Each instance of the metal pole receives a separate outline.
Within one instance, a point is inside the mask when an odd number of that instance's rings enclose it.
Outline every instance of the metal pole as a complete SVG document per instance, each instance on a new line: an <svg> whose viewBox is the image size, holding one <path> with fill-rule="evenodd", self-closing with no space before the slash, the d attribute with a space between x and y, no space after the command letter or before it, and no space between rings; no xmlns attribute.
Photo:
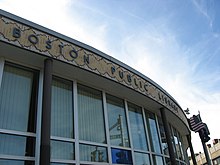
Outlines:
<svg viewBox="0 0 220 165"><path fill-rule="evenodd" d="M192 160L194 165L197 165L197 162L196 161L194 152L193 147L191 142L191 138L190 135L187 135L187 140L190 148L191 156Z"/></svg>
<svg viewBox="0 0 220 165"><path fill-rule="evenodd" d="M43 91L42 116L41 135L41 143L40 150L41 148L40 157L40 165L49 165L50 163L50 136L51 118L51 93L52 75L52 59L46 59L44 62L44 72Z"/></svg>
<svg viewBox="0 0 220 165"><path fill-rule="evenodd" d="M165 108L160 108L161 116L164 127L166 138L168 146L169 153L171 162L171 165L177 165L176 161L175 157L176 159L172 144L171 133L170 128L167 121L165 110Z"/></svg>
<svg viewBox="0 0 220 165"><path fill-rule="evenodd" d="M204 143L202 133L203 132L199 131L199 135L201 140L204 152L206 159L208 165L212 165L208 152L205 142Z"/></svg>

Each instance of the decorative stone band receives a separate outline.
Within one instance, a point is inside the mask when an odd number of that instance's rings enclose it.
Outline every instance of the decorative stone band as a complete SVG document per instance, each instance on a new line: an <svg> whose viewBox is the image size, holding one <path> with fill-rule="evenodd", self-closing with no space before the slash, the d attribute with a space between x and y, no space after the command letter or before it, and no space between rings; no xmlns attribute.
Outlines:
<svg viewBox="0 0 220 165"><path fill-rule="evenodd" d="M127 69L119 65L104 57L77 45L64 40L52 35L36 29L32 27L25 25L0 15L0 40L19 47L39 53L70 64L89 71L117 82L134 90L158 102L170 110L175 114L188 126L187 120L182 111L176 103L167 95L160 89L147 80Z"/></svg>

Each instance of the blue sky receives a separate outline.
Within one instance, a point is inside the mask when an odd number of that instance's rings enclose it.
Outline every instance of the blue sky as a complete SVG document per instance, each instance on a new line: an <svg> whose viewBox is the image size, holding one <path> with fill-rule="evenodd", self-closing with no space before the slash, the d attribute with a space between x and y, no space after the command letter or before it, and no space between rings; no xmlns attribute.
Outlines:
<svg viewBox="0 0 220 165"><path fill-rule="evenodd" d="M128 0L112 0L108 1L98 0L35 0L0 0L0 5L2 9L17 15L75 39L91 46L121 61L137 70L153 80L161 86L176 99L183 109L190 108L191 115L196 114L200 111L203 121L206 122L210 130L211 138L220 138L220 131L217 126L220 114L220 45L220 1L216 0L184 0L180 1L174 0L140 0L136 1ZM200 142L198 134L193 134L193 143L195 152L202 151L202 146Z"/></svg>

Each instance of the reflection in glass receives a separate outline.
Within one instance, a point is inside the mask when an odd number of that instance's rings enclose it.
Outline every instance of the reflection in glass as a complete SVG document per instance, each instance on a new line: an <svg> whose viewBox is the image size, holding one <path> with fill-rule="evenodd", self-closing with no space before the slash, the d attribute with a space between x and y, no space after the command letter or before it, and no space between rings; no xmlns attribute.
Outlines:
<svg viewBox="0 0 220 165"><path fill-rule="evenodd" d="M107 154L107 150L106 147L102 147L89 145L80 144L80 160L83 161L100 162L108 162Z"/></svg>
<svg viewBox="0 0 220 165"><path fill-rule="evenodd" d="M84 140L89 141L101 143L106 143L105 131L104 120L103 107L102 98L102 94L100 91L87 87L80 85L78 87L78 104L79 124L79 136L80 140Z"/></svg>
<svg viewBox="0 0 220 165"><path fill-rule="evenodd" d="M0 154L10 155L23 156L34 156L35 154L35 139L31 137L18 136L5 134L0 134Z"/></svg>
<svg viewBox="0 0 220 165"><path fill-rule="evenodd" d="M26 161L12 160L6 160L0 159L0 165L34 165L34 162L30 161Z"/></svg>
<svg viewBox="0 0 220 165"><path fill-rule="evenodd" d="M179 165L187 165L185 163L181 162L179 162Z"/></svg>
<svg viewBox="0 0 220 165"><path fill-rule="evenodd" d="M163 160L163 159L161 156L157 156L153 155L153 164L156 165L164 165Z"/></svg>
<svg viewBox="0 0 220 165"><path fill-rule="evenodd" d="M165 159L166 165L171 165L171 163L170 158L165 157Z"/></svg>
<svg viewBox="0 0 220 165"><path fill-rule="evenodd" d="M182 159L181 154L181 150L179 144L179 140L177 134L177 132L175 128L173 128L174 136L174 142L176 149L177 160L178 159L182 160L180 159Z"/></svg>
<svg viewBox="0 0 220 165"><path fill-rule="evenodd" d="M119 149L115 149L113 148L111 149L112 159L112 163L117 164L132 164L132 160L131 151Z"/></svg>
<svg viewBox="0 0 220 165"><path fill-rule="evenodd" d="M183 151L183 147L182 143L183 145L182 138L180 135L181 134L178 134L179 136L178 135L179 139L179 143L182 157L182 160L185 160L184 149Z"/></svg>
<svg viewBox="0 0 220 165"><path fill-rule="evenodd" d="M147 112L146 111L146 115L148 130L150 137L151 144L154 144L152 145L151 146L152 151L157 153L161 153L160 145L159 136L158 134L156 121L155 116L153 113Z"/></svg>
<svg viewBox="0 0 220 165"><path fill-rule="evenodd" d="M152 165L150 163L150 159L148 154L140 153L136 152L134 153L135 161L135 165Z"/></svg>
<svg viewBox="0 0 220 165"><path fill-rule="evenodd" d="M129 117L130 124L132 136L133 145L135 149L146 150L148 150L148 146L147 146L145 130L144 125L143 117L142 113L142 109L134 104L128 103Z"/></svg>
<svg viewBox="0 0 220 165"><path fill-rule="evenodd" d="M36 104L33 102L37 99L36 95L37 87L33 84L36 83L37 76L35 76L35 72L7 65L5 65L2 80L0 92L0 128L4 129L8 129L27 132L35 132L35 112Z"/></svg>
<svg viewBox="0 0 220 165"><path fill-rule="evenodd" d="M51 135L54 136L65 137L69 138L73 138L73 106L72 102L73 98L72 89L72 84L70 81L62 80L57 78L53 78L52 85L52 93L51 122Z"/></svg>
<svg viewBox="0 0 220 165"><path fill-rule="evenodd" d="M172 128L172 127L169 123L169 127L171 131L171 139L173 150L175 154L176 158L177 157L176 146L175 145L174 136Z"/></svg>
<svg viewBox="0 0 220 165"><path fill-rule="evenodd" d="M130 146L129 142L127 124L125 112L124 104L123 100L120 99L110 95L106 95L107 103L108 118L109 128L110 137L111 145L128 147Z"/></svg>
<svg viewBox="0 0 220 165"><path fill-rule="evenodd" d="M160 133L161 137L162 145L161 143L163 152L165 155L169 155L169 153L168 146L165 133L164 126L162 122L162 119L160 118L158 118L159 126Z"/></svg>
<svg viewBox="0 0 220 165"><path fill-rule="evenodd" d="M59 141L51 140L51 158L54 159L66 159L73 160L75 159L74 148L74 143L68 142Z"/></svg>

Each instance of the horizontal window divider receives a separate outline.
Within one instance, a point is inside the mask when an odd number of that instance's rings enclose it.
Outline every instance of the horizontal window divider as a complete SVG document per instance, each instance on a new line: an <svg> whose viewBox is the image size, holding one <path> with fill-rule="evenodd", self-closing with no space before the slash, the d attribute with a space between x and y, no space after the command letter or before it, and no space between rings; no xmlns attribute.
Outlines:
<svg viewBox="0 0 220 165"><path fill-rule="evenodd" d="M81 164L86 164L93 165L91 164L98 165L109 165L109 163L107 162L94 162L84 161L80 161L80 164L83 165ZM121 165L121 164L120 163L120 165Z"/></svg>
<svg viewBox="0 0 220 165"><path fill-rule="evenodd" d="M106 147L109 145L106 144L93 142L85 141L80 140L79 143L82 144L88 145L99 146Z"/></svg>
<svg viewBox="0 0 220 165"><path fill-rule="evenodd" d="M36 134L35 133L25 132L12 130L2 129L0 129L0 133L7 134L15 135L22 136L36 137Z"/></svg>
<svg viewBox="0 0 220 165"><path fill-rule="evenodd" d="M186 162L183 160L179 160L178 158L178 161L185 164Z"/></svg>
<svg viewBox="0 0 220 165"><path fill-rule="evenodd" d="M140 150L134 149L134 152L142 153L146 154L150 154L152 152L144 150Z"/></svg>
<svg viewBox="0 0 220 165"><path fill-rule="evenodd" d="M63 137L51 136L51 140L61 141L66 142L75 142L75 139L67 138Z"/></svg>
<svg viewBox="0 0 220 165"><path fill-rule="evenodd" d="M130 148L118 146L110 146L112 150L112 148L116 149L120 149L127 150L131 151L133 149Z"/></svg>
<svg viewBox="0 0 220 165"><path fill-rule="evenodd" d="M162 154L153 152L150 153L154 156L160 156L164 157L166 155Z"/></svg>
<svg viewBox="0 0 220 165"><path fill-rule="evenodd" d="M22 156L8 155L0 154L0 159L14 160L22 160L35 161L35 157L30 157Z"/></svg>
<svg viewBox="0 0 220 165"><path fill-rule="evenodd" d="M74 163L75 165L76 161L75 160L71 160L61 159L51 159L51 162L54 163Z"/></svg>
<svg viewBox="0 0 220 165"><path fill-rule="evenodd" d="M163 155L163 157L168 158L170 158L169 155Z"/></svg>

